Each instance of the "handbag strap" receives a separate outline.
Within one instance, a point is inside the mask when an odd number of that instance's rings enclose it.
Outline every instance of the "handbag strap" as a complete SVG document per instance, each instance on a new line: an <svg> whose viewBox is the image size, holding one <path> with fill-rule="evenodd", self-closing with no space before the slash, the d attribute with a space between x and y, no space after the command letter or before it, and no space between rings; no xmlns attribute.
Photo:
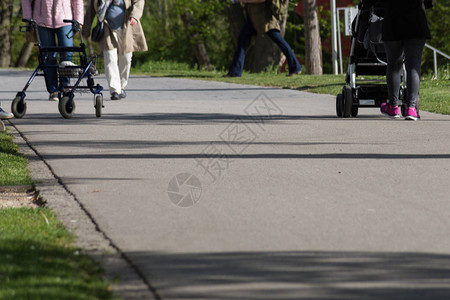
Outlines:
<svg viewBox="0 0 450 300"><path fill-rule="evenodd" d="M99 7L98 5L96 14L98 19L98 21L103 22L105 18L107 12L110 7L110 6L113 1L111 0L100 0L99 3Z"/></svg>

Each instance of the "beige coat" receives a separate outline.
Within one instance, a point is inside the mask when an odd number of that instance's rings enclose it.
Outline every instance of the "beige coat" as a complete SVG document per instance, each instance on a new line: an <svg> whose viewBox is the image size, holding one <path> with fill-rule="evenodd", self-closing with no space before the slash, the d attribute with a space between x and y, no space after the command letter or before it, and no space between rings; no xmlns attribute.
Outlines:
<svg viewBox="0 0 450 300"><path fill-rule="evenodd" d="M248 15L251 21L253 26L258 34L262 34L270 30L275 29L280 31L280 26L277 20L273 15L268 5L264 2L265 3L253 4L247 4L247 9Z"/></svg>
<svg viewBox="0 0 450 300"><path fill-rule="evenodd" d="M148 49L143 29L139 20L142 17L144 5L144 0L124 0L126 11L126 15L124 27L122 31L122 40L125 41L125 45L122 45L122 48L125 53L140 51L147 51ZM89 37L93 21L96 15L96 11L98 2L97 0L88 0L88 4L84 21L82 33L84 37ZM115 49L113 48L118 48L117 42L112 33L112 31L107 24L105 19L105 34L103 39L98 44L101 51ZM139 22L135 25L130 27L128 19L134 18Z"/></svg>

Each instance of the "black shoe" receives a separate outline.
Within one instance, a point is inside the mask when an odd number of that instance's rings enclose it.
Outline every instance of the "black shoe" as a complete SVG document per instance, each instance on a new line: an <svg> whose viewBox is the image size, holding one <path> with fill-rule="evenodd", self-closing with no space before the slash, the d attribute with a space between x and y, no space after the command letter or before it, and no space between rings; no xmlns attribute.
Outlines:
<svg viewBox="0 0 450 300"><path fill-rule="evenodd" d="M113 92L111 95L111 100L120 100L121 98L120 96L117 92Z"/></svg>
<svg viewBox="0 0 450 300"><path fill-rule="evenodd" d="M119 97L123 99L124 97L125 99L127 95L126 94L125 90L122 90L121 94L119 94Z"/></svg>

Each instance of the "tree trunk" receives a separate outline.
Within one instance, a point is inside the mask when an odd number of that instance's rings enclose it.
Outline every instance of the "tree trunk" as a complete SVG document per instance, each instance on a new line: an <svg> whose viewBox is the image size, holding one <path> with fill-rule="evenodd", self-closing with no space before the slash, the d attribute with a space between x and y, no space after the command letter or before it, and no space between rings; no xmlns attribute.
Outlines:
<svg viewBox="0 0 450 300"><path fill-rule="evenodd" d="M164 32L167 33L169 32L169 6L167 0L164 0L163 4L163 8L164 12L163 11L164 25Z"/></svg>
<svg viewBox="0 0 450 300"><path fill-rule="evenodd" d="M10 31L11 21L13 10L13 0L2 0L0 6L0 63L0 67L9 67L11 63L11 50Z"/></svg>
<svg viewBox="0 0 450 300"><path fill-rule="evenodd" d="M198 64L199 68L204 68L209 70L213 68L212 67L205 45L199 33L193 30L192 29L193 19L192 14L187 12L183 14L182 13L181 17L188 33L190 38L190 42Z"/></svg>
<svg viewBox="0 0 450 300"><path fill-rule="evenodd" d="M322 63L322 55L321 42L319 30L319 26L317 10L316 0L304 0L304 12L305 34L305 65L307 74L321 75L323 74Z"/></svg>
<svg viewBox="0 0 450 300"><path fill-rule="evenodd" d="M266 35L258 35L254 37L254 38L247 51L246 60L244 66L245 69L251 71L249 72L255 73L272 70L278 67L281 51L273 41Z"/></svg>
<svg viewBox="0 0 450 300"><path fill-rule="evenodd" d="M169 7L168 0L158 0L156 2L158 14L159 19L162 20L164 34L168 34L169 32ZM150 14L150 10L148 13Z"/></svg>
<svg viewBox="0 0 450 300"><path fill-rule="evenodd" d="M280 32L283 37L285 36L286 27L288 15L288 13L286 13L282 18L281 23L280 21L280 25L281 29ZM289 1L290 0L286 1L286 11L288 12L289 5Z"/></svg>
<svg viewBox="0 0 450 300"><path fill-rule="evenodd" d="M25 42L22 48L18 58L15 64L15 67L22 68L26 67L28 61L32 52L33 47L34 45L33 43Z"/></svg>
<svg viewBox="0 0 450 300"><path fill-rule="evenodd" d="M239 34L246 21L246 18L244 12L241 5L239 4L234 4L227 6L226 4L225 9L225 11L228 17L229 22L230 26L231 34L236 45L237 43Z"/></svg>

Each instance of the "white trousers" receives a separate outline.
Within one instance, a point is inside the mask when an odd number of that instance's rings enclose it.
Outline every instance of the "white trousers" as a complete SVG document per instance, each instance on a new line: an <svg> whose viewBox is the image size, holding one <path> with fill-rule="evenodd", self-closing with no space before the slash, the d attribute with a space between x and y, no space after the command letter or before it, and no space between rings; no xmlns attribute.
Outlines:
<svg viewBox="0 0 450 300"><path fill-rule="evenodd" d="M105 50L104 53L105 75L109 85L110 92L111 94L115 92L119 94L124 90L127 85L129 77L131 66L132 56L132 52L127 53L123 53L122 48L123 43L122 38L121 30L113 30L113 34L117 41L118 47L111 50Z"/></svg>

